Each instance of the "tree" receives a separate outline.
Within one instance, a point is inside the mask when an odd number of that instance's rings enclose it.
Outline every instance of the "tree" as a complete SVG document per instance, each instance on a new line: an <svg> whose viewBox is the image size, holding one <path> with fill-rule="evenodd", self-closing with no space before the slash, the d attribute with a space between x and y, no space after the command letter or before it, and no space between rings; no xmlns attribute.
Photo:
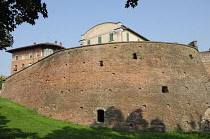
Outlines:
<svg viewBox="0 0 210 139"><path fill-rule="evenodd" d="M41 3L41 0L0 0L0 50L6 49L6 47L11 47L13 43L13 38L11 34L10 33L19 25L25 22L31 24L31 25L35 25L35 19L36 21L39 17L39 13L40 14L45 18L49 17L48 16L48 13L46 8L46 4L45 3Z"/></svg>
<svg viewBox="0 0 210 139"><path fill-rule="evenodd" d="M130 6L134 8L135 7L138 5L138 0L127 0L126 5L125 3L125 8L129 8Z"/></svg>
<svg viewBox="0 0 210 139"><path fill-rule="evenodd" d="M14 41L13 42L13 37L11 34L12 31L19 25L20 25L25 22L31 24L31 25L35 25L35 19L36 21L39 17L39 13L40 14L45 18L49 17L48 16L48 13L46 8L46 4L41 2L41 0L0 0L0 50L6 50L7 47L11 47ZM127 0L126 5L125 3L125 8L129 8L130 6L134 8L135 7L138 5L138 0Z"/></svg>

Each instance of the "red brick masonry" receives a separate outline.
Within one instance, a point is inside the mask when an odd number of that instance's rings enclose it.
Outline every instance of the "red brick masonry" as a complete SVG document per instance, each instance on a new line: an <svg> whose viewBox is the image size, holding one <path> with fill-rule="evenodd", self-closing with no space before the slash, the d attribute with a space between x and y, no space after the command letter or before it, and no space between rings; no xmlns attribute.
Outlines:
<svg viewBox="0 0 210 139"><path fill-rule="evenodd" d="M56 53L48 57L18 73L8 78L5 82L2 94L2 97L8 98L15 102L19 103L31 108L37 109L39 113L57 119L64 120L83 125L94 126L99 126L103 125L108 127L121 128L129 130L153 130L157 131L188 130L199 130L199 123L210 102L209 89L209 77L202 63L197 50L189 46L175 43L149 42L125 42L123 43L115 43L95 45L71 48ZM104 115L99 115L99 110L104 111Z"/></svg>

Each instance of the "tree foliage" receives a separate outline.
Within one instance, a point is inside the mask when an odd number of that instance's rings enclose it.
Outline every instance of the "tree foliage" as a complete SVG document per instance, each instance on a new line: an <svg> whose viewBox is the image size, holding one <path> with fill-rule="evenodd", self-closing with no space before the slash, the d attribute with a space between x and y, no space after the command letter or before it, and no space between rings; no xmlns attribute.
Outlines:
<svg viewBox="0 0 210 139"><path fill-rule="evenodd" d="M125 8L129 8L130 6L134 8L135 7L138 5L138 0L127 0L126 5L125 3Z"/></svg>
<svg viewBox="0 0 210 139"><path fill-rule="evenodd" d="M49 17L48 16L48 13L46 8L46 4L41 2L41 0L0 0L0 50L6 49L7 47L11 47L14 41L13 42L13 37L11 34L12 31L19 25L25 22L31 24L31 25L35 25L35 19L36 21L39 17L39 13L40 14L45 18ZM138 5L138 0L127 0L125 6L125 8L129 8L130 6L134 8L135 7Z"/></svg>
<svg viewBox="0 0 210 139"><path fill-rule="evenodd" d="M19 25L25 22L31 24L31 25L35 25L35 20L39 18L39 14L40 14L45 18L49 17L48 16L48 13L46 8L46 4L41 2L41 0L0 0L0 50L5 49L6 51L6 47L8 47L12 46L13 42L13 38L11 34L10 33Z"/></svg>

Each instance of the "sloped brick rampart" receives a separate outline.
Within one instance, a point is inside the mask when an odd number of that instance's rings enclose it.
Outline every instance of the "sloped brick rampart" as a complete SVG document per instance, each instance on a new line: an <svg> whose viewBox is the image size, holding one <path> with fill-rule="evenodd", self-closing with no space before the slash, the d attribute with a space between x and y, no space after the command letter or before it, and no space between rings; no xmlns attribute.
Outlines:
<svg viewBox="0 0 210 139"><path fill-rule="evenodd" d="M209 75L210 75L210 51L204 51L206 52L201 52L199 53L201 57L201 59L203 63L205 68Z"/></svg>
<svg viewBox="0 0 210 139"><path fill-rule="evenodd" d="M37 109L39 113L57 119L64 120L83 125L94 126L104 126L118 128L122 128L128 130L147 130L160 131L183 130L199 130L199 123L210 102L209 95L209 78L199 56L198 51L190 46L173 43L149 42L126 42L124 43L113 43L71 48L57 53L8 78L5 82L2 94L2 97L8 98L15 102L19 103L31 108ZM99 122L103 116L98 115L98 110L104 111L104 118L104 122Z"/></svg>

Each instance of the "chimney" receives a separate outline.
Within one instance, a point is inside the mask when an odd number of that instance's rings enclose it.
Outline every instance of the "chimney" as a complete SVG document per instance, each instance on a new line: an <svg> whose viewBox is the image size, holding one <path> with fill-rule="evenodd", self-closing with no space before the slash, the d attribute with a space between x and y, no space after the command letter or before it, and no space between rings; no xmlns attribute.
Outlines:
<svg viewBox="0 0 210 139"><path fill-rule="evenodd" d="M57 45L57 41L55 41L56 46Z"/></svg>
<svg viewBox="0 0 210 139"><path fill-rule="evenodd" d="M36 43L37 42L32 43L35 45Z"/></svg>
<svg viewBox="0 0 210 139"><path fill-rule="evenodd" d="M62 46L62 42L60 42L60 46Z"/></svg>

